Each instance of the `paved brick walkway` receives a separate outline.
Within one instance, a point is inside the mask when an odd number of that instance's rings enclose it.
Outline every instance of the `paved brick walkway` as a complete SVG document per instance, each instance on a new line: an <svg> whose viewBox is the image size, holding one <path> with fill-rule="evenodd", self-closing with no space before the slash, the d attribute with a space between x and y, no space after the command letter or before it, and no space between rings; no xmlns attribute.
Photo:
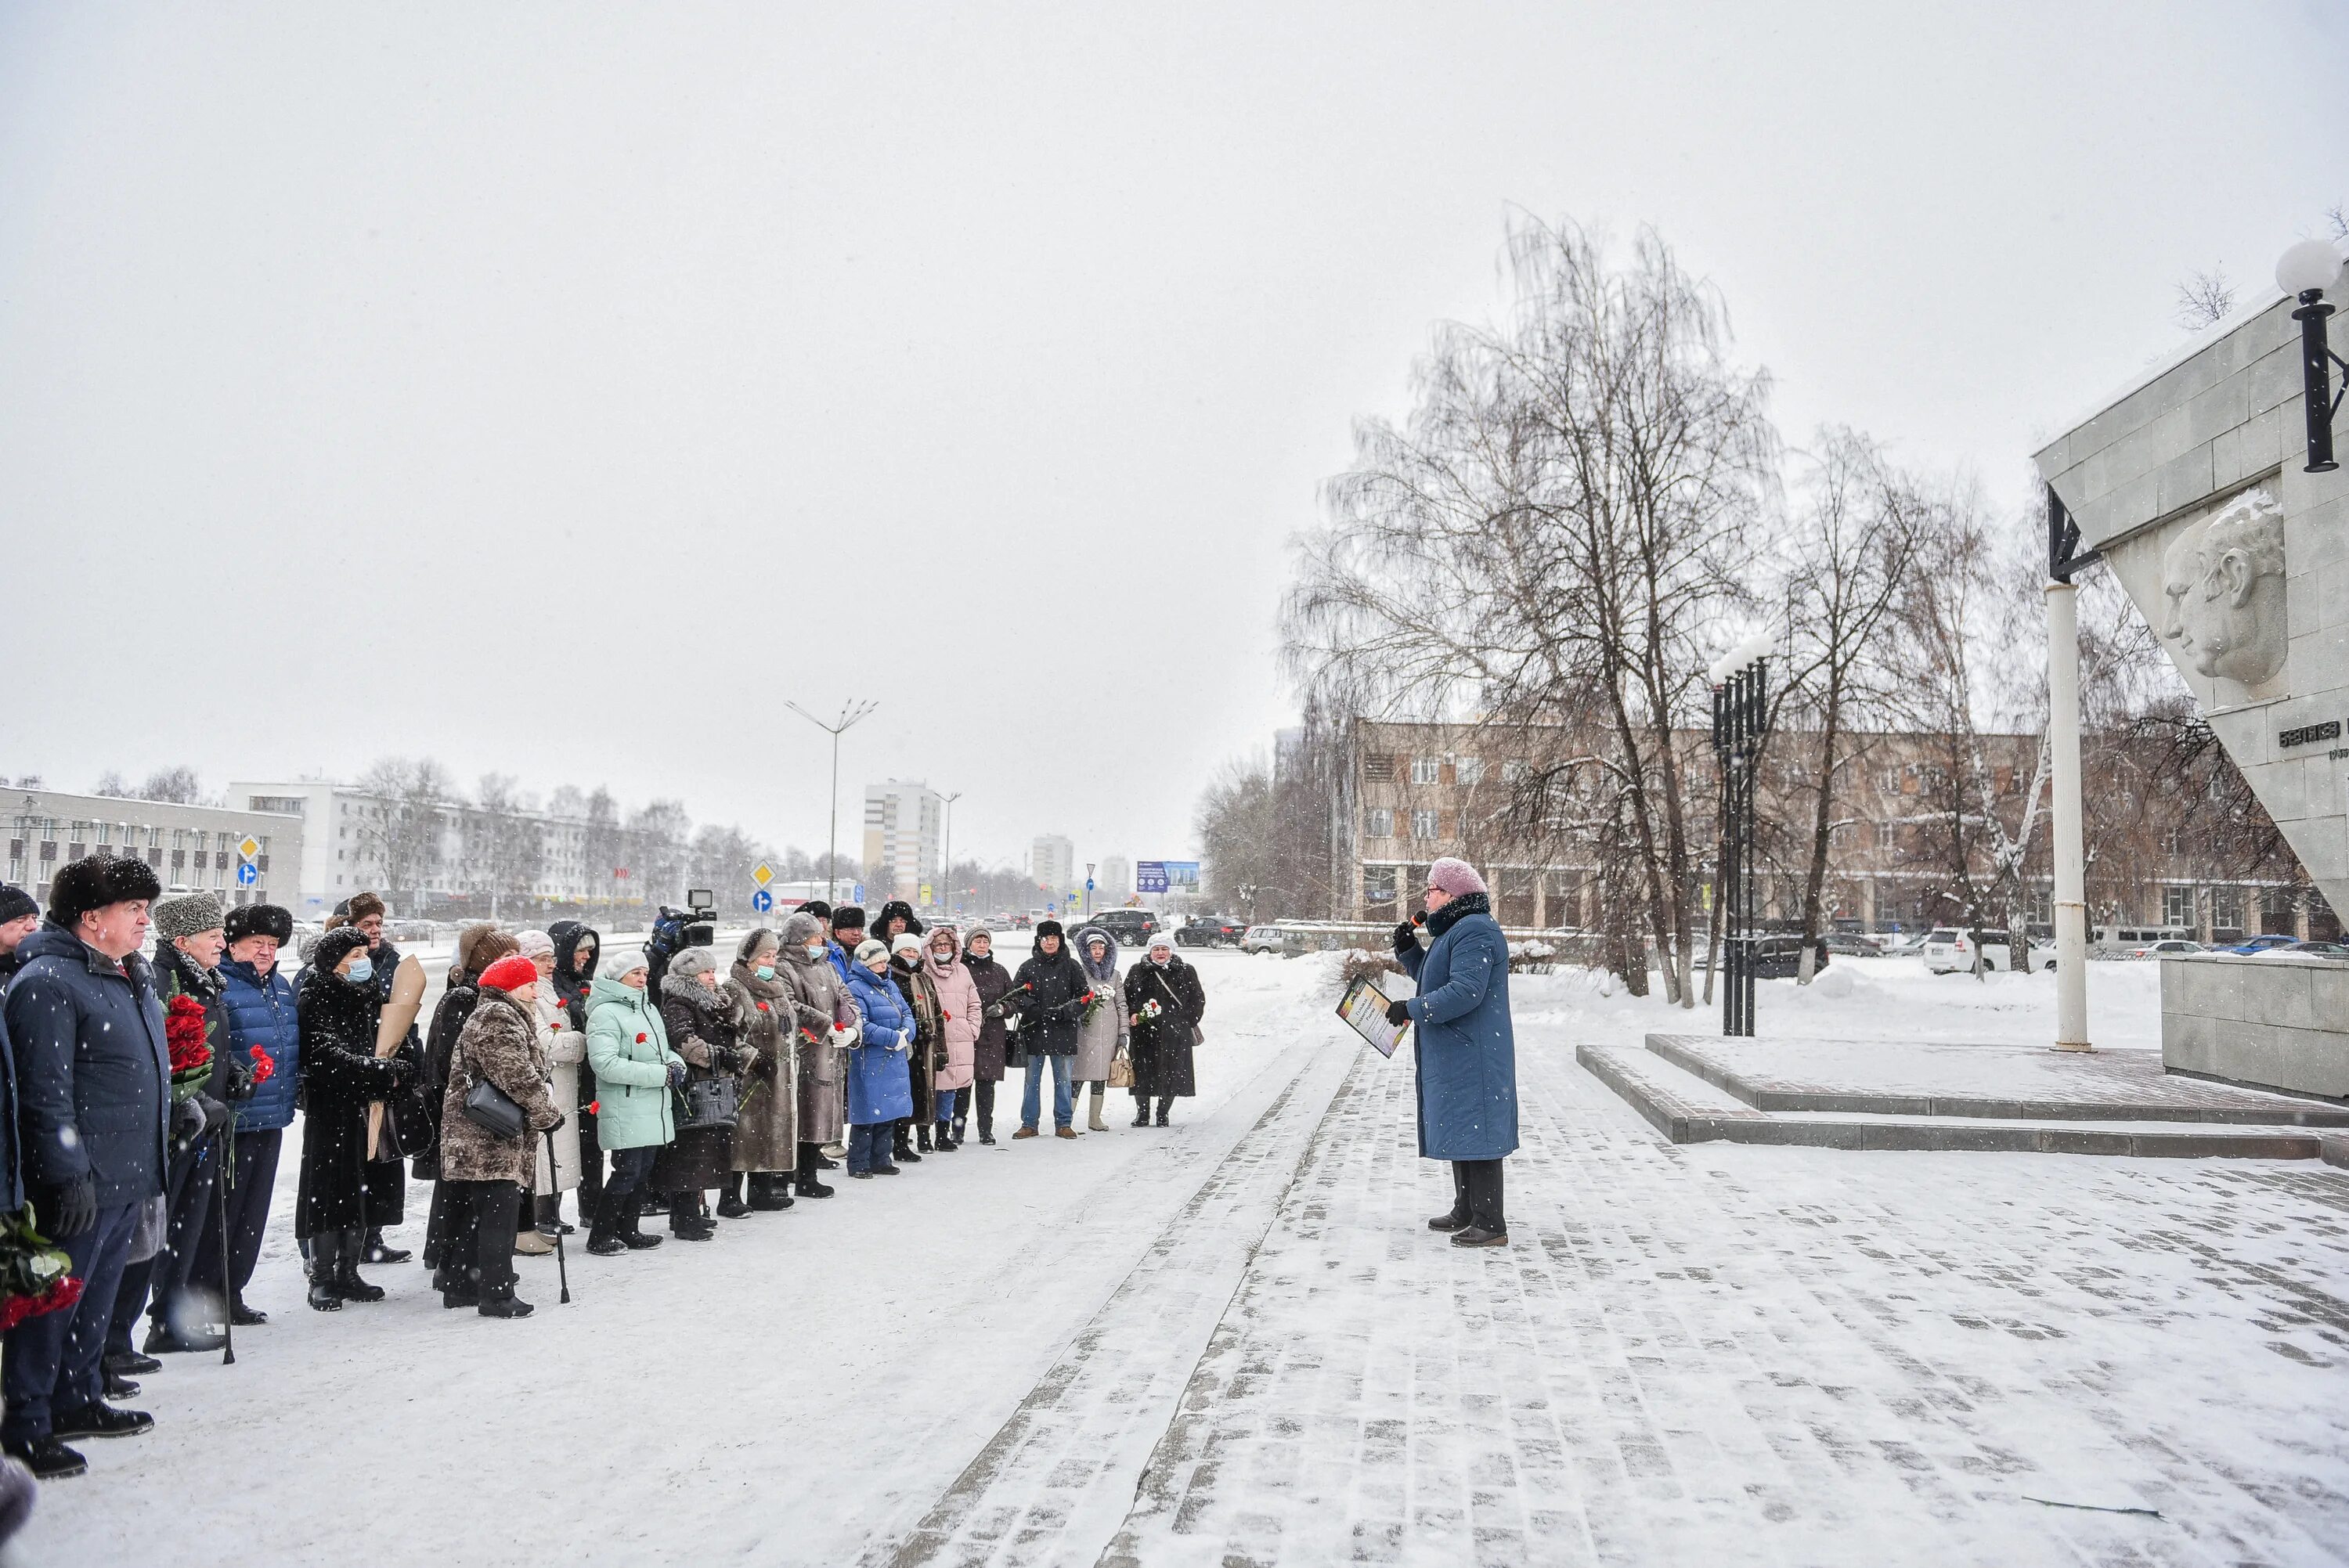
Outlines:
<svg viewBox="0 0 2349 1568"><path fill-rule="evenodd" d="M1514 1246L1482 1254L1452 1250L1422 1224L1450 1198L1440 1171L1413 1158L1409 1067L1363 1056L1338 1096L1140 1482L1135 1504L1101 1561L1157 1568L1184 1563L2340 1563L2349 1553L2349 1176L2322 1166L1800 1150L1663 1143L1551 1040L1520 1045L1526 1150L1510 1163ZM2159 1516L2051 1507L2048 1502L2158 1510Z"/></svg>

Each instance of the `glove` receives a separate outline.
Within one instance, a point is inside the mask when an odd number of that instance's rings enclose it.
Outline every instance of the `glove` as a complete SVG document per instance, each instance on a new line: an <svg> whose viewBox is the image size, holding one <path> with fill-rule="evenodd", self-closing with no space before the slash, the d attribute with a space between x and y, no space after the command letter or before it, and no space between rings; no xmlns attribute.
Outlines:
<svg viewBox="0 0 2349 1568"><path fill-rule="evenodd" d="M989 1019L999 1019L1004 1016L1005 1009L1000 1002L988 1004L984 1009L984 1016Z"/></svg>
<svg viewBox="0 0 2349 1568"><path fill-rule="evenodd" d="M1417 945L1417 929L1410 921L1397 923L1392 935L1392 943L1396 952L1402 953L1414 949Z"/></svg>
<svg viewBox="0 0 2349 1568"><path fill-rule="evenodd" d="M84 1176L62 1187L48 1190L47 1205L55 1217L47 1228L46 1233L52 1239L63 1239L86 1233L95 1227L98 1208L93 1177Z"/></svg>
<svg viewBox="0 0 2349 1568"><path fill-rule="evenodd" d="M222 1099L231 1103L242 1103L251 1099L255 1091L251 1068L224 1055L213 1077Z"/></svg>
<svg viewBox="0 0 2349 1568"><path fill-rule="evenodd" d="M667 1078L669 1085L672 1088L683 1088L687 1077L687 1069L681 1062L671 1062L667 1068Z"/></svg>
<svg viewBox="0 0 2349 1568"><path fill-rule="evenodd" d="M172 1110L172 1130L174 1137L183 1142L191 1142L202 1137L212 1124L212 1118L206 1108L206 1096L197 1095L176 1104ZM222 1113L224 1119L224 1107Z"/></svg>
<svg viewBox="0 0 2349 1568"><path fill-rule="evenodd" d="M1398 1000L1391 1003L1386 1012L1387 1020L1392 1025L1400 1026L1410 1024L1412 1020L1407 1002L1402 1000Z"/></svg>

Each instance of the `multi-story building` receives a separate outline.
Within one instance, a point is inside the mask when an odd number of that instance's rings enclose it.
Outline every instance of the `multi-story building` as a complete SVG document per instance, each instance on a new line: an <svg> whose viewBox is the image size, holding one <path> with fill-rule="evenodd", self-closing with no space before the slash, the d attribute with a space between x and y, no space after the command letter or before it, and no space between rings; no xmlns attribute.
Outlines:
<svg viewBox="0 0 2349 1568"><path fill-rule="evenodd" d="M1081 876L1072 841L1063 834L1040 835L1032 841L1029 862L1030 877L1049 900L1058 900L1081 887Z"/></svg>
<svg viewBox="0 0 2349 1568"><path fill-rule="evenodd" d="M921 887L936 883L942 868L941 850L946 810L945 799L924 781L892 779L864 787L864 863L869 868L885 867L894 880L895 897L916 900Z"/></svg>
<svg viewBox="0 0 2349 1568"><path fill-rule="evenodd" d="M1330 799L1330 917L1349 920L1396 919L1436 857L1457 854L1483 869L1505 925L1594 926L1607 889L1598 845L1614 784L1597 760L1606 749L1558 730L1357 720L1345 730ZM2330 935L2339 923L2270 829L2229 820L2230 781L2214 754L2190 766L2134 735L2091 738L2086 826L2091 924L2173 924L2218 941L2269 931ZM2042 779L2038 736L1992 733L1958 748L1947 737L1889 732L1855 737L1831 796L1823 909L1826 919L1866 929L1932 925L1961 918L1958 892L1994 879L1983 800L2012 834ZM1791 922L1801 914L1817 819L1816 738L1797 729L1773 736L1758 787L1760 895L1764 919ZM1691 728L1675 735L1674 754L1684 779L1687 833L1697 874L1709 878L1716 841L1717 778L1709 734ZM2046 921L2051 892L2044 798L2022 861L2023 899L2033 920Z"/></svg>
<svg viewBox="0 0 2349 1568"><path fill-rule="evenodd" d="M1100 861L1095 880L1097 883L1096 905L1123 904L1134 892L1133 863L1129 857L1123 855L1107 855Z"/></svg>
<svg viewBox="0 0 2349 1568"><path fill-rule="evenodd" d="M227 904L262 903L293 904L305 852L304 818L276 805L238 810L36 789L0 790L6 819L5 881L25 888L45 905L57 868L86 857L140 859L153 868L168 891L214 890ZM243 881L249 849L253 881Z"/></svg>

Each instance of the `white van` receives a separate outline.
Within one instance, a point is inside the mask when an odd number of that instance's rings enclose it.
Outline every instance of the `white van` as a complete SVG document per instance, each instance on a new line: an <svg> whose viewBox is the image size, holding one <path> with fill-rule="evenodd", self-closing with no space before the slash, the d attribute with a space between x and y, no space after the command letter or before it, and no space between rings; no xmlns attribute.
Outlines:
<svg viewBox="0 0 2349 1568"><path fill-rule="evenodd" d="M2129 958L2146 955L2146 950L2162 943L2190 943L2194 937L2193 930L2183 927L2152 925L2132 926L2098 925L2092 931L2089 949L2090 956L2099 958ZM2199 948L2170 948L2170 952L2195 951Z"/></svg>

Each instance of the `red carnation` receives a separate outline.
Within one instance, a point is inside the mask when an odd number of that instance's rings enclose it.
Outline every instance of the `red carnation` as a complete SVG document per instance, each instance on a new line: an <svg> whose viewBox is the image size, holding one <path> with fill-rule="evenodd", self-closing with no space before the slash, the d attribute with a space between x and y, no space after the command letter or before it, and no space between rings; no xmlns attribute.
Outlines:
<svg viewBox="0 0 2349 1568"><path fill-rule="evenodd" d="M591 1101L587 1109L590 1115L600 1115L600 1099Z"/></svg>
<svg viewBox="0 0 2349 1568"><path fill-rule="evenodd" d="M79 1276L64 1275L39 1293L14 1296L0 1304L0 1333L31 1317L71 1307L80 1299L84 1283Z"/></svg>
<svg viewBox="0 0 2349 1568"><path fill-rule="evenodd" d="M636 1043L646 1043L647 1039L647 1035L643 1032L638 1032L636 1037Z"/></svg>
<svg viewBox="0 0 2349 1568"><path fill-rule="evenodd" d="M757 1009L763 1012L771 1010L770 1006L766 1001L758 1001L756 1004Z"/></svg>
<svg viewBox="0 0 2349 1568"><path fill-rule="evenodd" d="M183 993L171 997L166 1011L166 1028L171 1070L174 1078L204 1067L210 1060L211 1053L206 1041L207 1025L203 1005Z"/></svg>
<svg viewBox="0 0 2349 1568"><path fill-rule="evenodd" d="M274 1058L263 1048L256 1046L251 1051L252 1068L251 1080L255 1086L267 1081L274 1073Z"/></svg>

